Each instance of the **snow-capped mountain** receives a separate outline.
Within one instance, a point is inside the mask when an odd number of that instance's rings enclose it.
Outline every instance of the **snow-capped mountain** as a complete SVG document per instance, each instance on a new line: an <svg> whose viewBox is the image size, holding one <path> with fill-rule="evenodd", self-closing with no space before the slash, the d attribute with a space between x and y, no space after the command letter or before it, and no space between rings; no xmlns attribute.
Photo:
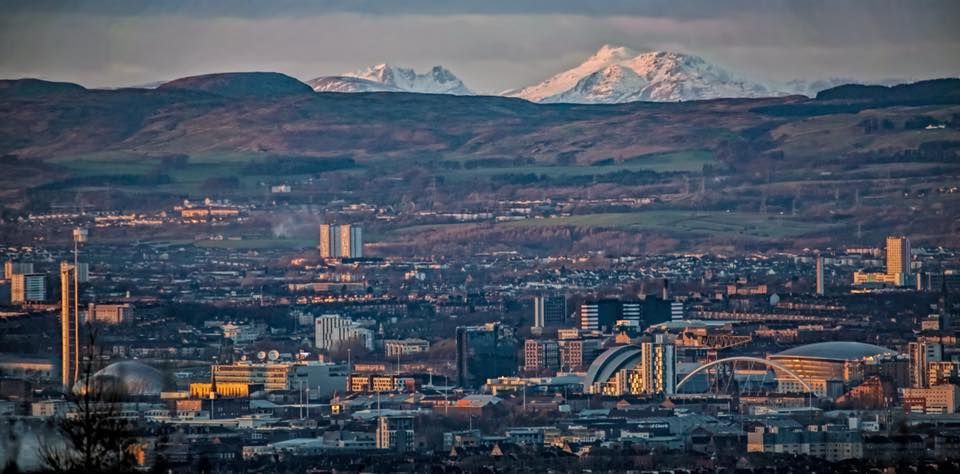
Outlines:
<svg viewBox="0 0 960 474"><path fill-rule="evenodd" d="M463 95L475 95L456 75L441 66L435 66L428 72L419 74L412 69L392 66L388 64L381 64L361 70L336 76L323 76L307 82L316 92L406 92Z"/></svg>
<svg viewBox="0 0 960 474"><path fill-rule="evenodd" d="M726 97L757 97L783 94L763 85L737 76L696 56L680 53L656 51L640 53L624 46L605 45L580 65L556 75L538 84L502 94L537 102L552 103L557 102L580 103L618 103L642 100L649 101L671 101L708 99Z"/></svg>

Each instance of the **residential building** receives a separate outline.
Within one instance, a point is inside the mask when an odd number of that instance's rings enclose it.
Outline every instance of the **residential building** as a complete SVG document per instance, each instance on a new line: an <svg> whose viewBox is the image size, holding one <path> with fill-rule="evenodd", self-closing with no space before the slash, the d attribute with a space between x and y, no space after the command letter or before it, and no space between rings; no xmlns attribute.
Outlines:
<svg viewBox="0 0 960 474"><path fill-rule="evenodd" d="M320 229L319 245L320 255L323 258L363 258L363 248L362 229L358 226L347 224L338 225L326 224L321 224Z"/></svg>
<svg viewBox="0 0 960 474"><path fill-rule="evenodd" d="M753 452L798 455L806 455L834 462L850 459L859 459L864 457L864 446L862 434L858 431L842 430L816 426L805 427L781 426L772 423L767 425L759 425L747 431L747 452Z"/></svg>

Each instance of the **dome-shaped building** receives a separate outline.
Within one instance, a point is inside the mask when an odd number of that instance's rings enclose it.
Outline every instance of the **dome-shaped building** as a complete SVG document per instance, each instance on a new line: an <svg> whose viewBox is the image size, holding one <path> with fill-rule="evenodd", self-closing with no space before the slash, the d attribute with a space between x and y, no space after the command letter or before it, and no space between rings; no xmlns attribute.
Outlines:
<svg viewBox="0 0 960 474"><path fill-rule="evenodd" d="M845 389L857 384L864 379L864 366L869 363L878 363L897 355L896 351L876 345L850 341L830 341L794 347L770 356L768 358L794 373L811 387L818 396L835 397ZM799 387L781 387L787 391L799 391ZM784 378L780 384L791 384L789 379Z"/></svg>
<svg viewBox="0 0 960 474"><path fill-rule="evenodd" d="M151 396L158 396L163 388L163 376L161 372L151 366L135 361L128 360L111 364L96 372L92 377L90 385L102 393L107 392L117 395L140 397ZM74 388L75 392L82 393L87 387L83 380L79 380Z"/></svg>

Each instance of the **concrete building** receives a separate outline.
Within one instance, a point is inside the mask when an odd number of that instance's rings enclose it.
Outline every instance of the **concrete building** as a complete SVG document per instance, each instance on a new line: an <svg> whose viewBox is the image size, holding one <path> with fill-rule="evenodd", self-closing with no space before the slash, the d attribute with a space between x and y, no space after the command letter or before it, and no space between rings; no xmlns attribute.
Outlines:
<svg viewBox="0 0 960 474"><path fill-rule="evenodd" d="M339 347L346 344L359 344L369 350L373 350L373 343L374 335L373 331L358 324L350 319L334 314L324 314L315 319L315 347L322 350L335 350Z"/></svg>
<svg viewBox="0 0 960 474"><path fill-rule="evenodd" d="M409 416L382 416L378 418L376 436L376 448L379 449L405 452L412 451L415 449L414 426L413 417Z"/></svg>
<svg viewBox="0 0 960 474"><path fill-rule="evenodd" d="M46 275L40 274L31 274L15 273L10 277L11 285L11 303L15 304L32 303L38 303L46 301L47 286L46 283Z"/></svg>

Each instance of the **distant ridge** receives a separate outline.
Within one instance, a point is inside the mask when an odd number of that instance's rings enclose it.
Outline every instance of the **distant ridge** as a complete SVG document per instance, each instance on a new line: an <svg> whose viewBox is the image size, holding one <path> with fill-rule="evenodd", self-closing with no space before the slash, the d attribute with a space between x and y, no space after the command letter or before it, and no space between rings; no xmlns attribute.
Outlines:
<svg viewBox="0 0 960 474"><path fill-rule="evenodd" d="M817 100L869 101L874 102L913 104L920 104L935 103L939 104L952 103L960 103L960 78L945 78L943 79L936 79L892 86L847 84L820 91L816 96Z"/></svg>
<svg viewBox="0 0 960 474"><path fill-rule="evenodd" d="M0 80L0 95L10 96L29 97L39 96L49 94L53 94L73 92L79 92L87 90L82 86L77 84L65 82L53 82L39 79L29 78L22 79Z"/></svg>
<svg viewBox="0 0 960 474"><path fill-rule="evenodd" d="M313 92L310 86L296 79L281 73L269 72L234 72L232 73L218 73L186 77L164 83L157 87L158 90L185 90L209 92L227 97L240 98L259 98L280 97L303 94L309 94Z"/></svg>

